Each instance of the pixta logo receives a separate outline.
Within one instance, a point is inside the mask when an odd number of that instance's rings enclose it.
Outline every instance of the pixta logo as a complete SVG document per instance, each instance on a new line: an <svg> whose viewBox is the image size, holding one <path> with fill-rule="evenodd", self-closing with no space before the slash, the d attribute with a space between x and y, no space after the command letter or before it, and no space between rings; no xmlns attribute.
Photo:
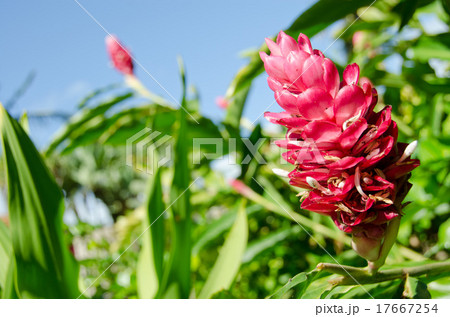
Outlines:
<svg viewBox="0 0 450 317"><path fill-rule="evenodd" d="M173 143L173 138L168 135L162 135L162 133L158 131L153 131L149 128L146 127L127 139L126 144L126 165L132 167L137 170L149 174L153 174L155 170L159 167L167 165L172 161Z"/></svg>

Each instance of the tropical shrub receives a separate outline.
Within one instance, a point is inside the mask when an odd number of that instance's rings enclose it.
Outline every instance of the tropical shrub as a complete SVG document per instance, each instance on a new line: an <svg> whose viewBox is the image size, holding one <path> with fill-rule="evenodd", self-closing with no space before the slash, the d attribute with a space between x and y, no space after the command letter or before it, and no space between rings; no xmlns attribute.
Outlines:
<svg viewBox="0 0 450 317"><path fill-rule="evenodd" d="M219 103L225 112L222 122L216 122L202 115L197 90L189 85L183 62L179 60L182 95L177 105L147 90L135 75L132 56L116 37L107 37L106 45L115 68L124 75L124 84L99 88L80 102L78 109L44 150L38 151L30 139L26 115L16 121L2 107L0 121L2 144L2 186L7 190L8 221L0 221L0 290L3 298L427 298L447 297L450 284L449 240L450 148L449 27L434 35L421 19L425 15L446 26L449 22L449 3L444 0L408 1L404 0L344 1L320 0L302 14L277 38L248 53L248 64L239 70ZM265 114L269 120L287 128L281 133L249 123L242 115L254 80L267 70L269 85L284 112ZM348 67L325 58L328 52L313 51L308 38L334 29ZM110 224L89 222L81 213L93 200L107 209ZM288 147L287 164L280 161L280 153L269 140L279 138L278 144ZM325 162L312 155L303 158L302 148L314 145ZM154 164L165 158L169 147L173 158L165 164ZM214 142L195 143L200 139L219 140L221 154ZM222 174L217 164L232 159ZM75 220L63 222L63 215L71 214ZM90 208L95 218L99 216L97 208ZM229 181L232 170L238 174Z"/></svg>

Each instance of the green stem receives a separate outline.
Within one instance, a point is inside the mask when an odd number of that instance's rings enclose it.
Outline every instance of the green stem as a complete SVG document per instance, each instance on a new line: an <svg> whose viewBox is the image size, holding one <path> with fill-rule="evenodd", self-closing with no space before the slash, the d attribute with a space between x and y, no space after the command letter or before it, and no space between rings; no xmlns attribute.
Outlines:
<svg viewBox="0 0 450 317"><path fill-rule="evenodd" d="M359 268L347 266L342 266L330 263L320 263L317 268L317 270L343 275L329 281L331 284L338 285L348 285L371 284L392 280L406 278L406 276L423 276L421 275L434 276L443 273L448 273L450 276L450 261L443 261L445 262L425 264L414 267L391 269L380 271L370 274L368 268Z"/></svg>
<svg viewBox="0 0 450 317"><path fill-rule="evenodd" d="M369 275L367 268L362 268L350 266L331 263L319 263L316 268L316 270L321 271L323 271L335 274L344 275L353 275L359 275L357 276L364 275Z"/></svg>
<svg viewBox="0 0 450 317"><path fill-rule="evenodd" d="M138 78L133 75L126 75L125 77L125 81L129 86L129 87L133 89L144 97L160 105L172 108L174 107L163 98L151 92L140 82Z"/></svg>

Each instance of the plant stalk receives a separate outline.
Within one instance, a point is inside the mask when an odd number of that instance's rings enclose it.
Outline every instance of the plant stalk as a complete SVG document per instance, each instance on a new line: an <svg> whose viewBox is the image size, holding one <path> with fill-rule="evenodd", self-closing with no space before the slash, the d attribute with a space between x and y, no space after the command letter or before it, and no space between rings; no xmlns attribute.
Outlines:
<svg viewBox="0 0 450 317"><path fill-rule="evenodd" d="M444 273L448 273L450 276L450 260L438 263L433 263L425 264L414 267L390 269L376 272L371 274L369 268L360 268L348 266L343 266L331 263L321 263L317 266L316 270L342 275L329 281L332 285L348 285L371 284L398 279L403 279L407 276L423 276L421 275L434 276Z"/></svg>

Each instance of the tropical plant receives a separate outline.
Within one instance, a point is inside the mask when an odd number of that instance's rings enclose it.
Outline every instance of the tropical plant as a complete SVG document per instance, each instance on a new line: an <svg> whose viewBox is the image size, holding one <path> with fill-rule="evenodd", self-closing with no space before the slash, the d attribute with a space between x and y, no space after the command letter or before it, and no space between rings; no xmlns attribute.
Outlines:
<svg viewBox="0 0 450 317"><path fill-rule="evenodd" d="M86 97L41 154L30 140L27 116L15 121L4 108L0 109L0 129L2 141L2 186L7 189L8 225L0 221L0 290L3 298L379 298L447 298L450 282L449 241L450 147L449 36L448 27L435 34L428 29L423 16L443 25L449 24L449 3L444 0L407 1L403 0L346 0L337 5L334 0L319 0L295 20L280 36L276 44L270 40L257 49L247 52L248 62L236 75L219 103L225 110L223 122L215 122L201 114L198 90L188 84L183 62L179 61L182 92L179 103L175 104L147 90L134 73L133 57L117 38L108 36L106 45L114 66L124 77L124 83L100 88ZM352 90L347 99L361 101L338 116L338 122L349 128L353 123L353 113L362 106L384 115L385 122L397 122L398 134L392 142L400 151L390 161L412 162L411 190L405 198L398 189L408 189L406 183L396 184L395 195L412 203L388 214L382 203L391 205L391 196L378 200L377 212L398 219L394 234L365 213L366 222L384 229L374 245L368 246L366 229L354 223L335 221L363 231L354 232L353 243L357 252L376 265L366 270L367 262L352 249L352 238L338 228L330 217L308 212L332 203L320 192L329 190L323 180L313 175L291 177L291 183L313 189L301 206L295 187L273 172L294 167L281 166L278 151L266 140L285 136L249 122L242 116L255 79L267 70L270 87L279 93L276 98L289 114L268 115L273 122L281 123L291 130L303 126L300 116L329 126L326 106L318 113L310 104L327 97L312 94L308 104L289 108L292 102L280 92L286 88L279 65L271 65L279 49L282 55L296 47L289 36L297 39L300 35L302 52L294 65L303 64L305 58L319 59L324 68L311 67L309 80L325 71L333 73L332 80L320 83L337 96L339 89ZM335 62L335 68L316 51L311 50L308 39L322 32L334 32L341 43L345 63L360 65L347 68ZM109 223L90 223L82 213L93 200L108 211ZM406 143L419 142L415 154L421 165L407 155L402 159ZM217 153L217 144L194 145L197 139L219 139L223 152ZM173 150L173 160L167 164L154 164L166 155L166 145ZM380 167L382 163L372 162L352 174L364 173L364 168ZM354 195L372 191L360 183ZM373 129L384 124L365 116ZM238 171L236 179L228 180L232 169ZM74 220L63 222L63 215L74 215ZM389 244L379 262L379 249ZM308 167L295 164L298 173ZM90 208L95 218L100 217L95 208ZM351 147L360 137L352 135ZM370 103L378 97L375 111ZM220 173L220 164L226 165L225 173ZM371 84L361 81L361 77L370 78ZM393 135L383 130L385 138Z"/></svg>

